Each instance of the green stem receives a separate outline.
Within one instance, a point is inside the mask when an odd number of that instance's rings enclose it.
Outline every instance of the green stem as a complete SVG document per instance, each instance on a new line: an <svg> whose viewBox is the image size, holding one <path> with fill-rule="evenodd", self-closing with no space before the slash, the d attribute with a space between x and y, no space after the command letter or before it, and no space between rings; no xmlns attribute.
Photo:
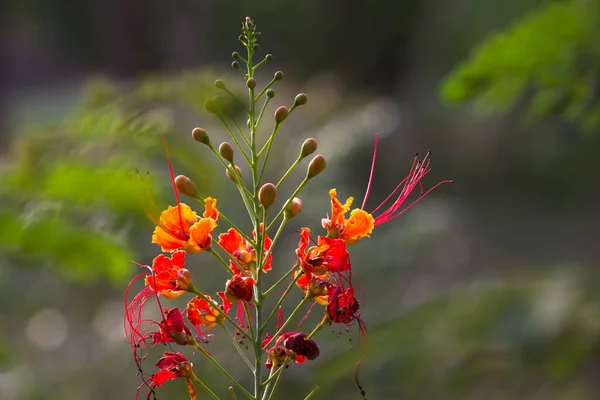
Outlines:
<svg viewBox="0 0 600 400"><path fill-rule="evenodd" d="M233 387L231 385L228 389L230 393L233 400L237 400L237 396L236 395Z"/></svg>
<svg viewBox="0 0 600 400"><path fill-rule="evenodd" d="M245 300L241 300L243 301L244 310L246 318L248 323L250 338L253 343L256 338L253 326L251 322L251 318L249 304Z"/></svg>
<svg viewBox="0 0 600 400"><path fill-rule="evenodd" d="M312 398L320 388L321 387L317 386L306 396L304 400L308 400Z"/></svg>
<svg viewBox="0 0 600 400"><path fill-rule="evenodd" d="M210 247L206 249L206 251L215 257L224 267L231 275L235 275L229 266L229 265L221 256L212 249L212 247Z"/></svg>
<svg viewBox="0 0 600 400"><path fill-rule="evenodd" d="M287 272L275 283L266 291L263 294L264 297L266 297L274 290L284 281L292 274L295 268L295 264L294 267Z"/></svg>
<svg viewBox="0 0 600 400"><path fill-rule="evenodd" d="M281 377L289 362L287 359L282 366L278 369L276 378L273 386L267 398L267 391L265 391L265 395L264 393L262 400L271 400L274 394L279 383Z"/></svg>
<svg viewBox="0 0 600 400"><path fill-rule="evenodd" d="M267 97L264 102L258 117L255 122L255 127L253 128L257 129L260 124L261 121L267 106L271 98L269 97Z"/></svg>
<svg viewBox="0 0 600 400"><path fill-rule="evenodd" d="M278 229L273 237L270 248L269 248L265 254L264 259L266 260L271 253L273 248L274 248L275 244L283 229L288 220L285 217L278 228ZM267 226L266 221L264 218L263 222L263 226L266 227ZM265 228L265 236L268 232L268 228Z"/></svg>
<svg viewBox="0 0 600 400"><path fill-rule="evenodd" d="M282 333L293 318L304 305L308 302L309 298L306 297L305 296L294 310L284 322L277 332L276 332L266 345L262 347L265 348L269 347L272 342Z"/></svg>
<svg viewBox="0 0 600 400"><path fill-rule="evenodd" d="M218 117L226 128L232 139L238 148L240 152L246 160L247 161L249 165L251 165L251 161L238 140L236 136L231 129L223 117L219 114L217 114Z"/></svg>
<svg viewBox="0 0 600 400"><path fill-rule="evenodd" d="M251 144L248 140L237 122L237 121L234 120L234 123L240 135L250 150L251 148Z"/></svg>
<svg viewBox="0 0 600 400"><path fill-rule="evenodd" d="M287 208L291 202L302 189L308 182L311 178L307 175L282 207L281 209L271 222L267 228L267 232L277 220L284 212Z"/></svg>
<svg viewBox="0 0 600 400"><path fill-rule="evenodd" d="M329 324L330 322L329 318L326 316L324 316L320 323L319 323L307 337L307 339L309 339L313 337L319 331L325 326Z"/></svg>
<svg viewBox="0 0 600 400"><path fill-rule="evenodd" d="M282 177L276 185L277 188L283 183L295 168L299 165L302 160L302 157L298 157L290 167L287 171Z"/></svg>
<svg viewBox="0 0 600 400"><path fill-rule="evenodd" d="M272 311L269 315L265 322L263 327L262 328L261 335L266 327L266 326L270 321L277 311L279 307L287 296L291 290L291 289L302 275L303 274L298 274L286 289L282 296L279 298L275 306ZM291 271L293 271L293 267Z"/></svg>
<svg viewBox="0 0 600 400"><path fill-rule="evenodd" d="M201 388L209 394L210 394L212 398L219 400L220 398L205 385L195 374L192 377L193 380L201 386Z"/></svg>
<svg viewBox="0 0 600 400"><path fill-rule="evenodd" d="M243 386L224 369L206 350L196 343L192 343L193 347L200 352L211 361L212 364L221 372L239 389L250 399L255 399Z"/></svg>
<svg viewBox="0 0 600 400"><path fill-rule="evenodd" d="M227 325L222 325L224 329L227 333L232 342L243 359L253 373L254 373L254 368L244 352L239 345L237 341L226 326Z"/></svg>
<svg viewBox="0 0 600 400"><path fill-rule="evenodd" d="M276 123L271 134L271 135L267 141L258 153L258 157L261 157L262 153L267 149L267 153L264 160L263 167L263 171L264 169L264 165L266 162L268 158L269 154L271 150L272 144L281 124L282 123Z"/></svg>
<svg viewBox="0 0 600 400"><path fill-rule="evenodd" d="M259 93L254 99L255 101L259 100L262 95L277 81L274 77ZM259 65L258 63L257 65Z"/></svg>

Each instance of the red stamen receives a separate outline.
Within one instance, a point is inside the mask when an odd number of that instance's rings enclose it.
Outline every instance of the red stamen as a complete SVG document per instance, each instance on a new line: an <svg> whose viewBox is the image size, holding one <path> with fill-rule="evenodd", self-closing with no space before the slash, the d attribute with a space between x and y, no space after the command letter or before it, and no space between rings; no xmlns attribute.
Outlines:
<svg viewBox="0 0 600 400"><path fill-rule="evenodd" d="M367 187L364 199L362 204L361 209L364 209L365 206L371 189L372 181L376 159L377 152L378 146L378 136L379 135L375 134L375 139L374 150L371 168Z"/></svg>

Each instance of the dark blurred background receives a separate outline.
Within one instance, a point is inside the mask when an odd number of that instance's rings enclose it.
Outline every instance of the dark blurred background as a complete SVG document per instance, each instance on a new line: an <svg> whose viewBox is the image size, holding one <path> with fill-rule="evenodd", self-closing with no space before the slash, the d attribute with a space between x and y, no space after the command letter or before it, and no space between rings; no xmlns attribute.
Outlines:
<svg viewBox="0 0 600 400"><path fill-rule="evenodd" d="M266 179L276 180L293 160L304 138L316 137L329 168L304 191L304 211L284 232L270 279L293 263L298 229L307 225L316 233L328 209L328 188L336 187L341 198L353 195L360 204L368 180L374 133L380 133L380 150L369 208L374 208L407 173L415 153L432 149L433 169L424 182L429 187L444 179L455 179L454 185L443 185L396 221L381 227L352 249L354 272L364 296L362 315L369 328L368 350L360 368L360 380L370 399L599 399L600 277L599 217L600 123L600 17L598 1L482 0L367 1L309 0L300 2L88 0L76 2L28 0L3 3L0 18L0 399L132 399L140 381L122 330L123 292L139 268L129 260L149 264L159 249L149 241L153 227L145 212L155 213L150 197L160 210L173 203L161 136L165 132L176 170L193 178L204 193L218 198L221 209L234 218L244 219L233 187L207 149L191 140L191 128L204 126L214 143L227 139L224 131L203 108L204 101L215 95L214 80L221 77L233 91L243 91L243 81L229 66L242 20L251 15L261 31L259 55L275 54L258 74L258 85L265 85L277 69L286 73L267 112L282 104L290 105L297 92L307 92L309 103L292 114L278 137ZM318 336L322 356L316 361L288 368L278 398L298 398L320 384L319 398L361 398L354 381L354 366L361 353L355 326L351 333L325 330ZM203 253L193 258L198 271L204 271L202 291L222 290L224 272ZM239 377L247 372L234 352L217 338L209 350ZM225 397L227 382L199 356L195 358L196 372ZM185 387L176 381L158 392L158 398L186 398ZM284 188L290 194L304 171L298 171ZM156 348L147 361L148 372L160 351ZM264 138L272 127L265 121Z"/></svg>

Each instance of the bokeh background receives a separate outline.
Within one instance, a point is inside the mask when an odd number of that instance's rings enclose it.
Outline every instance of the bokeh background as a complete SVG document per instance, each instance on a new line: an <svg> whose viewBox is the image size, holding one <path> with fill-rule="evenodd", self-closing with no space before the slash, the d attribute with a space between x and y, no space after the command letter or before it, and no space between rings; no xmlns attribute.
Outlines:
<svg viewBox="0 0 600 400"><path fill-rule="evenodd" d="M286 73L267 112L282 104L290 105L297 92L307 92L309 103L293 113L280 133L266 177L275 181L293 160L304 138L316 137L329 163L325 173L312 181L303 194L304 211L283 233L274 268L282 270L293 262L298 228L309 225L316 232L328 209L328 188L336 187L341 197L353 195L361 202L369 173L374 133L380 133L380 149L370 207L374 207L405 176L416 152L433 151L433 170L424 181L428 187L443 179L455 179L454 185L443 185L396 221L381 227L352 249L354 272L363 294L363 317L369 328L367 351L360 368L360 379L369 399L599 399L600 279L599 269L600 125L600 2L596 0L546 1L537 0L305 1L300 2L88 0L76 2L31 0L2 3L0 28L0 399L132 399L140 380L122 329L123 295L128 281L140 271L130 260L149 264L159 249L149 241L153 225L146 215L173 203L161 136L165 132L177 172L193 177L203 193L218 197L221 210L241 221L244 217L236 192L206 148L190 139L191 128L202 125L216 144L227 136L202 104L217 93L213 80L221 77L233 91L244 90L240 76L229 67L242 19L252 15L262 32L260 54L273 53L275 58L258 72L258 85L266 84L277 69ZM313 362L288 368L278 398L303 398L316 384L322 386L317 398L360 398L353 374L361 349L355 326L349 334L336 328L320 332L321 357ZM203 291L222 290L224 272L202 253L189 261ZM245 366L218 336L209 350L239 377ZM225 397L227 384L215 369L197 356L196 372ZM158 391L158 398L186 398L185 388L177 380ZM304 171L298 171L280 193L291 192ZM161 348L150 354L146 369L151 372Z"/></svg>

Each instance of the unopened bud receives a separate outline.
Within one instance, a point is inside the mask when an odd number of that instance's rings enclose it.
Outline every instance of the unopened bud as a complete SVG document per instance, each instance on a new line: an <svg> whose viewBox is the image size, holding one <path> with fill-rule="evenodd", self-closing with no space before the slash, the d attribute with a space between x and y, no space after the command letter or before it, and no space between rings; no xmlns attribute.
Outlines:
<svg viewBox="0 0 600 400"><path fill-rule="evenodd" d="M283 79L284 75L282 71L277 71L274 75L274 80L279 80Z"/></svg>
<svg viewBox="0 0 600 400"><path fill-rule="evenodd" d="M294 106L300 106L306 104L308 99L306 94L304 93L299 93L295 98L294 102Z"/></svg>
<svg viewBox="0 0 600 400"><path fill-rule="evenodd" d="M274 116L276 123L280 124L281 123L286 119L289 114L287 107L283 106L281 106L275 110Z"/></svg>
<svg viewBox="0 0 600 400"><path fill-rule="evenodd" d="M273 59L273 55L271 54L267 54L265 57L266 61L272 61Z"/></svg>
<svg viewBox="0 0 600 400"><path fill-rule="evenodd" d="M234 303L240 300L248 302L252 301L253 289L255 282L252 278L244 276L241 274L236 274L230 279L226 283L225 293L224 291L225 296L229 302Z"/></svg>
<svg viewBox="0 0 600 400"><path fill-rule="evenodd" d="M240 66L238 61L233 61L231 65L232 68L238 70L240 69Z"/></svg>
<svg viewBox="0 0 600 400"><path fill-rule="evenodd" d="M210 140L208 135L206 131L202 128L197 127L193 129L192 134L193 138L198 142L208 145L210 145Z"/></svg>
<svg viewBox="0 0 600 400"><path fill-rule="evenodd" d="M188 269L182 268L177 271L177 287L179 290L183 290L187 291L191 286L192 284L192 277Z"/></svg>
<svg viewBox="0 0 600 400"><path fill-rule="evenodd" d="M277 190L274 184L270 183L266 183L260 188L258 196L260 204L265 208L270 207L274 202L277 194Z"/></svg>
<svg viewBox="0 0 600 400"><path fill-rule="evenodd" d="M225 84L222 80L218 79L215 82L215 86L220 89L224 89L226 88Z"/></svg>
<svg viewBox="0 0 600 400"><path fill-rule="evenodd" d="M229 143L225 142L223 142L219 147L219 152L222 157L226 160L230 162L232 162L234 157L234 151L232 147Z"/></svg>
<svg viewBox="0 0 600 400"><path fill-rule="evenodd" d="M175 184L178 192L190 197L194 198L198 198L199 195L197 187L193 181L185 175L180 175L175 178Z"/></svg>
<svg viewBox="0 0 600 400"><path fill-rule="evenodd" d="M257 51L259 49L259 45L258 44L254 44L252 48L253 48L254 51Z"/></svg>
<svg viewBox="0 0 600 400"><path fill-rule="evenodd" d="M236 182L235 176L233 174L232 166L230 163L228 167L226 170L226 174L227 178L234 182ZM238 176L242 177L241 176L242 172L238 165L235 166Z"/></svg>
<svg viewBox="0 0 600 400"><path fill-rule="evenodd" d="M307 138L302 145L301 149L300 158L304 158L311 154L315 152L317 148L317 143L316 139L312 138Z"/></svg>
<svg viewBox="0 0 600 400"><path fill-rule="evenodd" d="M314 177L321 173L326 167L326 161L323 155L318 154L320 155L315 156L309 164L307 172L307 175L309 179Z"/></svg>
<svg viewBox="0 0 600 400"><path fill-rule="evenodd" d="M290 219L298 215L302 210L302 208L303 204L301 199L297 197L296 197L292 199L292 200L288 205L285 210L285 219Z"/></svg>
<svg viewBox="0 0 600 400"><path fill-rule="evenodd" d="M205 109L210 113L217 114L218 112L218 108L216 104L213 100L207 100L205 103Z"/></svg>
<svg viewBox="0 0 600 400"><path fill-rule="evenodd" d="M308 339L307 335L303 333L290 333L284 342L284 347L289 350L293 351L295 354L303 356L310 360L314 360L318 357L320 353L319 348L316 342L312 339Z"/></svg>
<svg viewBox="0 0 600 400"><path fill-rule="evenodd" d="M266 92L267 97L271 99L275 97L275 93L273 89L268 89Z"/></svg>
<svg viewBox="0 0 600 400"><path fill-rule="evenodd" d="M249 78L246 82L246 86L251 89L254 89L256 86L256 82L254 78Z"/></svg>
<svg viewBox="0 0 600 400"><path fill-rule="evenodd" d="M232 54L232 58L235 59L240 59L241 57L239 53L237 52L233 52Z"/></svg>

